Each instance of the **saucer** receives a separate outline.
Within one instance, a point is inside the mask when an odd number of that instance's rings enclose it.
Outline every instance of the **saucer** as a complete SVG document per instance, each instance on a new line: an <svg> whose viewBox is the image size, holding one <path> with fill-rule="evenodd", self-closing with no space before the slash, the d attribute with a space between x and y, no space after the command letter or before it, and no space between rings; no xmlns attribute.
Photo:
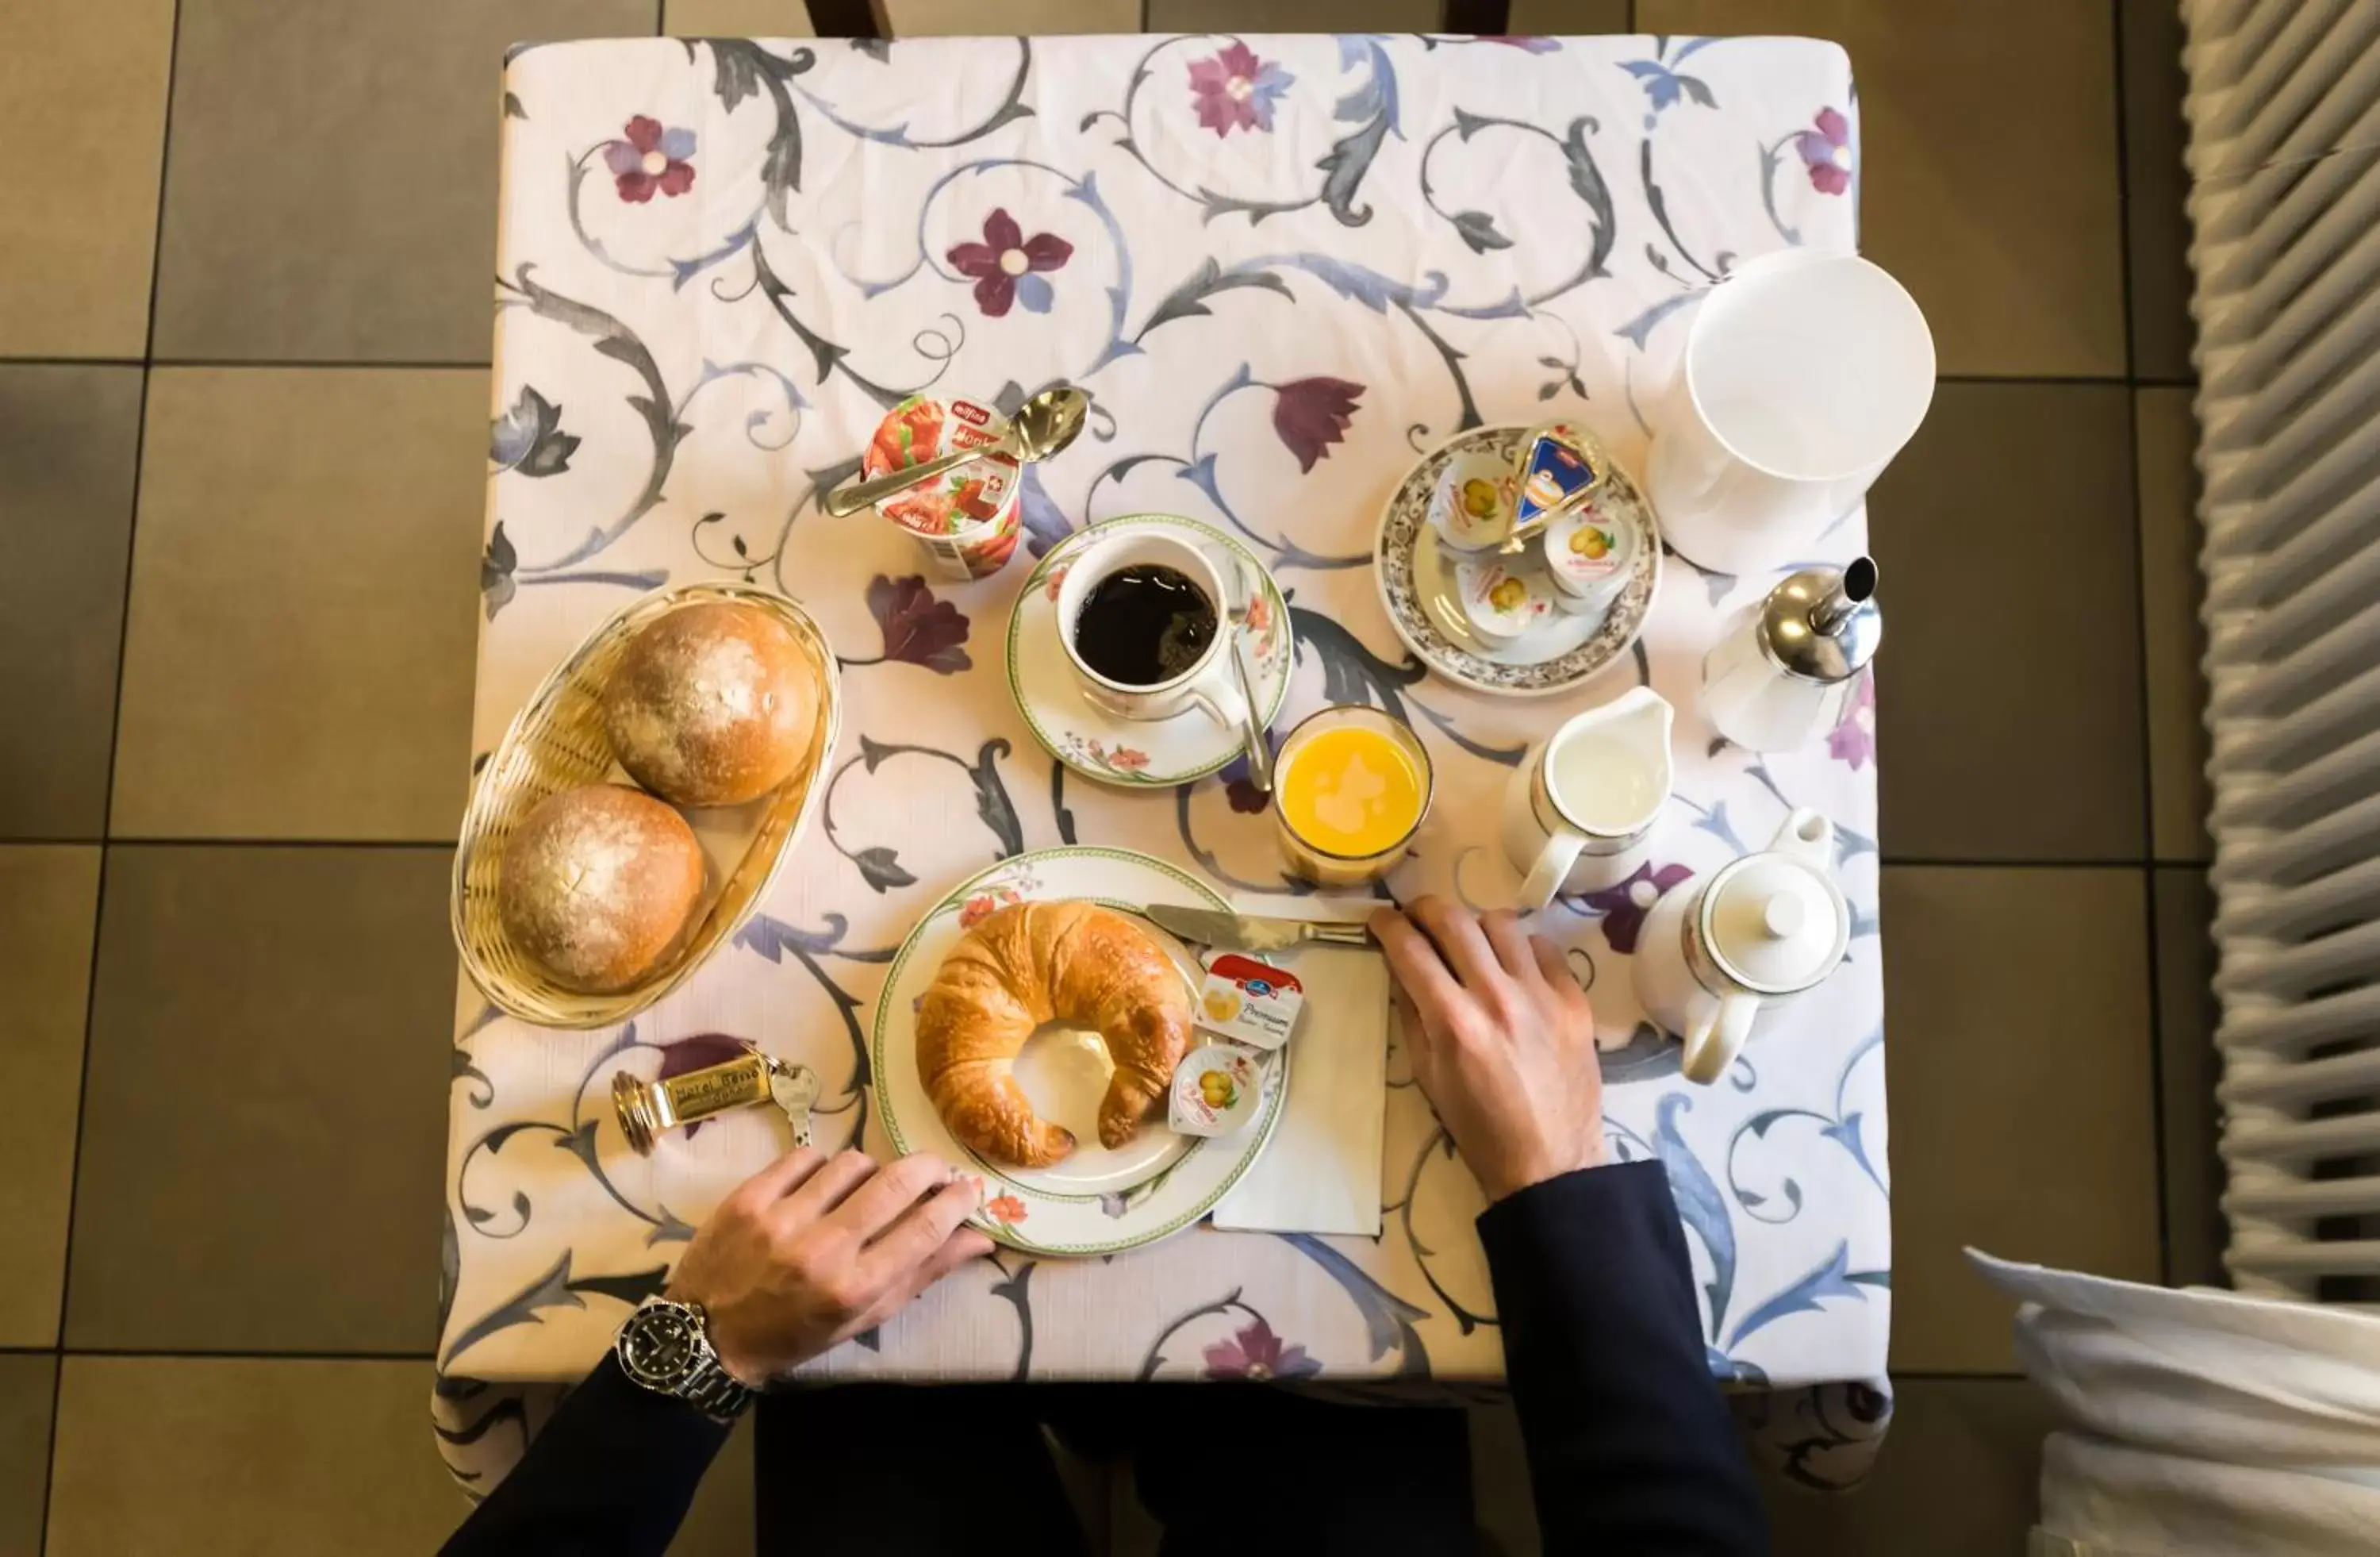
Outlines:
<svg viewBox="0 0 2380 1557"><path fill-rule="evenodd" d="M1631 526L1635 542L1628 582L1605 611L1574 615L1558 611L1514 643L1493 646L1470 629L1456 591L1455 565L1473 558L1441 544L1427 516L1440 478L1456 458L1482 451L1516 462L1532 429L1512 424L1462 432L1424 457L1404 475L1384 511L1376 542L1375 577L1382 602L1400 639L1429 668L1457 684L1492 694L1519 697L1548 696L1570 689L1594 676L1628 651L1643 629L1660 579L1660 547L1652 512L1630 477L1589 434L1581 435L1608 475L1594 505L1612 523ZM1535 545L1521 559L1529 568L1543 568Z"/></svg>
<svg viewBox="0 0 2380 1557"><path fill-rule="evenodd" d="M1173 516L1138 515L1111 519L1078 532L1048 553L1026 578L1010 619L1006 663L1011 697L1037 741L1057 760L1087 778L1129 787L1170 787L1217 772L1243 752L1241 731L1222 726L1195 707L1162 721L1133 721L1111 714L1089 702L1058 637L1056 599L1067 568L1092 539L1144 528L1166 530L1210 553L1228 578L1241 563L1259 586L1261 610L1250 657L1261 721L1269 729L1286 698L1294 660L1287 607L1274 580L1255 553L1227 532L1196 520Z"/></svg>

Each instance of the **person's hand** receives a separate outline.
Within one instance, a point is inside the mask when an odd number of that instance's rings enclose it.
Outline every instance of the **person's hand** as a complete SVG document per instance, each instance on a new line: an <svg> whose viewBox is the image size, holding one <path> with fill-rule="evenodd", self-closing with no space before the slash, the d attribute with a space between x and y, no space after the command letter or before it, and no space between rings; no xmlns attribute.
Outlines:
<svg viewBox="0 0 2380 1557"><path fill-rule="evenodd" d="M1524 933L1512 912L1499 910L1482 917L1436 895L1425 895L1403 913L1386 907L1374 911L1368 925L1385 950L1415 1077L1491 1203L1531 1185L1604 1161L1600 1072L1589 1001L1556 948L1543 938Z"/></svg>
<svg viewBox="0 0 2380 1557"><path fill-rule="evenodd" d="M991 1249L990 1239L961 1223L981 1202L981 1181L954 1175L945 1162L929 1154L911 1155L881 1168L861 1151L845 1150L832 1157L799 1147L763 1169L730 1193L694 1235L664 1295L704 1308L710 1342L729 1373L756 1389L847 1338L881 1323L957 1266Z"/></svg>

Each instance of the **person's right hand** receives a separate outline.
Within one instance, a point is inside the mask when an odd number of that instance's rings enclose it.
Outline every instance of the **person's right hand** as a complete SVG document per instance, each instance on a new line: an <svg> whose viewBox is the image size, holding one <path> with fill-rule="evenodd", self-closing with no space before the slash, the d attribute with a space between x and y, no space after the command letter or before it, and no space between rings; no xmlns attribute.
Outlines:
<svg viewBox="0 0 2380 1557"><path fill-rule="evenodd" d="M703 1307L710 1343L728 1372L748 1386L759 1387L844 1340L880 1324L948 1272L993 1247L988 1236L961 1223L981 1203L981 1180L955 1175L942 1161L927 1153L906 1157L880 1169L866 1153L847 1150L830 1158L813 1149L798 1147L752 1176L727 1196L694 1235L664 1295Z"/></svg>
<svg viewBox="0 0 2380 1557"><path fill-rule="evenodd" d="M1530 1185L1604 1162L1599 1063L1589 1001L1556 948L1543 938L1524 933L1512 913L1499 910L1482 917L1436 895L1424 895L1403 914L1390 907L1375 910L1368 926L1386 952L1415 1077L1491 1203Z"/></svg>

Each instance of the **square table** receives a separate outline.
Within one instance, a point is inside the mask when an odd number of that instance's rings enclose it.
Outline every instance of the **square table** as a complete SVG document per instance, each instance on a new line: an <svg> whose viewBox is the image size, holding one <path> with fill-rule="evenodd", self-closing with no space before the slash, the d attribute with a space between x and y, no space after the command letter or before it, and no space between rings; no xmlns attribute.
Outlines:
<svg viewBox="0 0 2380 1557"><path fill-rule="evenodd" d="M518 1435L488 1433L497 1381L575 1381L722 1192L780 1149L783 1125L760 1112L722 1118L644 1160L622 1149L603 1095L612 1070L709 1033L754 1038L825 1078L821 1144L887 1145L870 1112L864 1043L883 968L917 917L962 879L1014 852L1076 841L1145 850L1233 890L1281 886L1269 822L1247 788L1209 778L1151 795L1086 783L1038 748L1006 693L1006 616L1028 561L976 584L922 579L913 543L869 515L831 520L818 509L892 403L921 388L1001 402L1064 378L1096 397L1087 436L1027 480L1024 520L1035 553L1085 522L1141 510L1185 513L1249 537L1288 590L1300 656L1285 720L1330 701L1368 701L1407 717L1433 750L1439 795L1396 894L1461 890L1484 906L1512 894L1493 821L1511 763L1560 719L1646 680L1676 706L1676 787L1644 879L1545 916L1589 983L1605 1044L1607 1132L1617 1156L1664 1162L1688 1230L1713 1372L1770 1390L1881 1376L1890 1308L1872 699L1811 748L1761 759L1717 739L1698 702L1701 661L1725 622L1773 580L1708 573L1672 554L1639 646L1583 688L1537 701L1487 697L1426 674L1391 632L1367 564L1384 501L1421 453L1466 427L1562 416L1585 422L1633 470L1700 296L1737 263L1784 247L1854 248L1858 115L1843 51L1804 39L1511 39L1354 35L859 41L640 40L523 46L506 66L489 503L474 749L488 753L530 689L591 627L642 590L703 578L749 579L801 599L841 654L846 714L826 803L758 918L679 991L624 1026L585 1033L533 1029L460 991L452 1092L439 1414L452 1458L516 1454ZM1494 1305L1472 1222L1482 1198L1392 1054L1380 1239L1195 1231L1113 1259L980 1260L816 1373L920 1380L1169 1378L1263 1370L1457 1387L1501 1381ZM1757 847L1802 804L1835 820L1854 923L1850 958L1823 987L1764 1016L1755 1043L1719 1085L1692 1087L1631 991L1629 957L1655 893ZM1755 1394L1774 1448L1814 1480L1879 1435L1888 1396L1856 1384L1822 1395ZM1864 512L1825 537L1827 561L1863 550Z"/></svg>

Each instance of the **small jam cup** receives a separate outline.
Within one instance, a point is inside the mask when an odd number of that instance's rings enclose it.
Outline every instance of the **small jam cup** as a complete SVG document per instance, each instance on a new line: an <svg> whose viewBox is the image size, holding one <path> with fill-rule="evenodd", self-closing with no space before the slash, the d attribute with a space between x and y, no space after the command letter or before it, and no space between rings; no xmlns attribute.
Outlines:
<svg viewBox="0 0 2380 1557"><path fill-rule="evenodd" d="M1331 887L1366 885L1381 878L1402 861L1427 815L1434 789L1432 766L1424 744L1405 724L1366 704L1334 704L1321 709L1297 724L1284 740L1277 757L1271 813L1282 858L1296 875L1318 885ZM1414 765L1421 786L1421 802L1410 826L1390 844L1369 855L1349 856L1333 852L1302 837L1289 821L1283 799L1303 748L1323 733L1344 728L1364 728L1378 734L1395 745Z"/></svg>

